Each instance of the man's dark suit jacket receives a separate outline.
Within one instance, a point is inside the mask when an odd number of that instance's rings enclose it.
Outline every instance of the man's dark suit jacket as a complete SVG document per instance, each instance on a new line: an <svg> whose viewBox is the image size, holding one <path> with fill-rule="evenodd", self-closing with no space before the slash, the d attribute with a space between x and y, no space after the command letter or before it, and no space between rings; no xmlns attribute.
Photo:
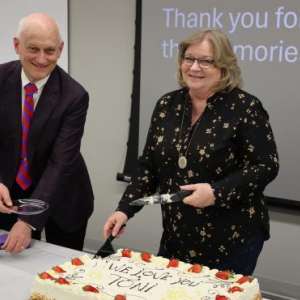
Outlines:
<svg viewBox="0 0 300 300"><path fill-rule="evenodd" d="M57 66L51 74L45 86L35 109L29 133L28 150L28 159L31 172L33 192L31 197L44 200L50 204L50 208L47 213L35 216L20 217L37 228L42 229L50 215L57 225L67 232L78 229L89 217L93 210L93 193L87 169L80 151L81 139L83 134L89 98L88 94L83 87ZM22 105L21 66L19 61L0 64L0 181L10 189L14 184L20 161L21 139L21 125Z"/></svg>

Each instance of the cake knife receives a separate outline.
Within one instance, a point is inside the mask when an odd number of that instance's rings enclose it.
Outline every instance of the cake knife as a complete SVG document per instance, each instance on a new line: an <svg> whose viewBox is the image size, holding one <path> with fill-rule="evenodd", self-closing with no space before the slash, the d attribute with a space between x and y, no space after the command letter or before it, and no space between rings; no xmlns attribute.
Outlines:
<svg viewBox="0 0 300 300"><path fill-rule="evenodd" d="M160 194L154 195L147 197L140 198L130 202L130 205L135 206L140 206L158 204L168 204L181 201L186 197L193 193L193 191L187 190L181 190L177 192L172 194L166 193L168 194Z"/></svg>
<svg viewBox="0 0 300 300"><path fill-rule="evenodd" d="M99 256L103 258L115 253L115 251L113 247L111 242L114 240L115 236L114 237L111 233L107 239L106 239L104 243L99 249L93 257L93 259L97 258ZM120 231L127 225L125 224L123 224L120 229Z"/></svg>

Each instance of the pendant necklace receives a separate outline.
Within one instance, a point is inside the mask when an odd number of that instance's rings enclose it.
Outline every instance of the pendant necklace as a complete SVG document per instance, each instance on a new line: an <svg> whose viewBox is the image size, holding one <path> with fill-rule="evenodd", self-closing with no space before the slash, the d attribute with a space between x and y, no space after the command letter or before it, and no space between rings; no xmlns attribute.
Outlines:
<svg viewBox="0 0 300 300"><path fill-rule="evenodd" d="M195 133L197 130L200 122L201 116L200 116L196 122L196 125L194 125L194 128L187 147L185 152L181 154L181 150L182 146L180 144L179 149L178 165L180 169L185 169L187 166L187 153L190 146ZM185 106L184 106L182 118L181 123L180 131L180 135L179 142L182 138L182 133L183 125L185 110Z"/></svg>

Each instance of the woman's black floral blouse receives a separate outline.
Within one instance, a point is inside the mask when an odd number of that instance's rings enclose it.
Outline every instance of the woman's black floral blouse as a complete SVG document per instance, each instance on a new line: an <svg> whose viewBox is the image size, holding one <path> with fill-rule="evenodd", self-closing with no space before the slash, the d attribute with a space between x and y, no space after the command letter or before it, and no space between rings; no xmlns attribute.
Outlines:
<svg viewBox="0 0 300 300"><path fill-rule="evenodd" d="M192 107L187 89L176 90L165 95L158 101L152 116L151 124L143 153L139 161L139 166L137 172L128 186L120 202L117 210L122 211L131 217L140 209L129 205L132 200L158 192L163 193L170 193L179 190L180 185L196 183L211 183L216 199L215 205L202 209L179 203L162 206L163 229L160 250L169 256L190 262L196 262L208 265L219 263L250 238L259 232L263 233L265 239L269 239L269 217L263 194L266 185L276 177L279 168L277 151L272 132L268 119L268 115L257 98L237 88L228 93L220 92L209 98L204 112L193 128L191 124L191 117ZM179 169L178 164L178 159L180 153L186 154L188 162L186 169Z"/></svg>

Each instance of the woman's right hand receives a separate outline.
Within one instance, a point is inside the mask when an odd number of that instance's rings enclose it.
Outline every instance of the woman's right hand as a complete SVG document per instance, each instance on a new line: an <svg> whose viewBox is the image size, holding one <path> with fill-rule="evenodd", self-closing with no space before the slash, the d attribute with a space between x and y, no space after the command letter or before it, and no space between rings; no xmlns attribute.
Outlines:
<svg viewBox="0 0 300 300"><path fill-rule="evenodd" d="M124 227L120 230L122 225L125 224L128 220L128 218L126 214L120 211L116 211L108 218L103 228L103 235L106 240L111 233L114 237L124 232Z"/></svg>

